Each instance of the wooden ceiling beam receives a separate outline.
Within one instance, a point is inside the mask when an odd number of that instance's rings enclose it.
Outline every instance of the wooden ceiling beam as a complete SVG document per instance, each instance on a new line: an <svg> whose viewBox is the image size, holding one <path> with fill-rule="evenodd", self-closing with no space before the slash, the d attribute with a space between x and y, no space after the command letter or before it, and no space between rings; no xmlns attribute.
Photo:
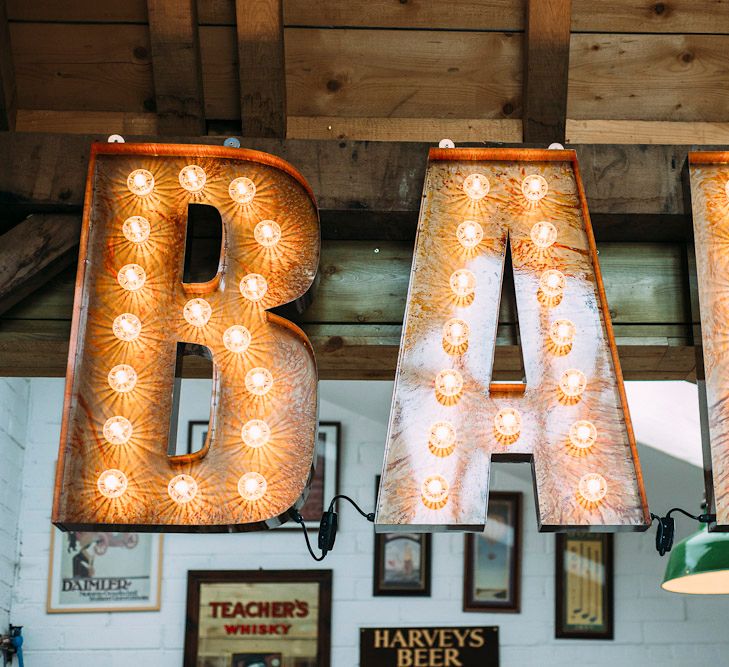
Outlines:
<svg viewBox="0 0 729 667"><path fill-rule="evenodd" d="M286 91L285 80L282 0L236 0L236 12L242 128L243 137L277 137L282 138L286 136Z"/></svg>
<svg viewBox="0 0 729 667"><path fill-rule="evenodd" d="M565 141L571 29L571 10L572 0L527 0L526 10L523 105L523 138L525 142L546 144Z"/></svg>
<svg viewBox="0 0 729 667"><path fill-rule="evenodd" d="M147 0L153 75L159 135L197 135L206 133L204 109L202 71L199 42L196 0Z"/></svg>
<svg viewBox="0 0 729 667"><path fill-rule="evenodd" d="M58 214L42 215L32 215L0 237L0 315L42 286L64 269L75 263L80 236L81 220L79 216Z"/></svg>
<svg viewBox="0 0 729 667"><path fill-rule="evenodd" d="M11 130L15 129L15 120L17 109L17 101L15 76L6 8L6 0L0 0L0 131Z"/></svg>
<svg viewBox="0 0 729 667"><path fill-rule="evenodd" d="M275 154L288 161L301 171L314 190L320 208L324 210L383 212L415 212L419 210L428 151L434 145L427 143L276 139L254 138L244 140L242 146ZM688 152L689 146L585 144L572 146L577 151L591 215L684 215L684 207L680 173ZM80 207L83 203L90 145L93 140L106 140L105 136L0 132L0 201L7 205L14 202L32 206ZM222 136L170 137L169 142L183 143L222 144ZM127 137L127 141L158 141L158 137Z"/></svg>

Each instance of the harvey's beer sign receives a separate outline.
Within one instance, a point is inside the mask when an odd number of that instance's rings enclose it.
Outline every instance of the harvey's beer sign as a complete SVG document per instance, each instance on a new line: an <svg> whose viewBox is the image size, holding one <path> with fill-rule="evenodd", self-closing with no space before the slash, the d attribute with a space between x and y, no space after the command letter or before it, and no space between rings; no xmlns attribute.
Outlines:
<svg viewBox="0 0 729 667"><path fill-rule="evenodd" d="M498 627L427 627L425 628L368 628L360 630L360 667L499 667Z"/></svg>

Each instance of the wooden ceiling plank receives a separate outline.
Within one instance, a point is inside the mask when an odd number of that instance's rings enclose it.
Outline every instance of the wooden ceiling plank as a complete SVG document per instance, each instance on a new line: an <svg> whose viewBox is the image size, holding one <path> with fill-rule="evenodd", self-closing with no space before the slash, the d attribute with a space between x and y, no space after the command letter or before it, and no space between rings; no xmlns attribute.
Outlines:
<svg viewBox="0 0 729 667"><path fill-rule="evenodd" d="M286 137L286 91L284 57L284 40L282 0L236 0L236 13L240 84L242 131L244 137Z"/></svg>
<svg viewBox="0 0 729 667"><path fill-rule="evenodd" d="M196 0L147 0L154 85L159 135L197 135L206 133L204 110L202 68L199 43Z"/></svg>
<svg viewBox="0 0 729 667"><path fill-rule="evenodd" d="M682 34L699 33L712 34L729 33L729 5L723 0L668 0L663 2L654 0L612 0L608 3L591 0L573 0L572 27L573 32L628 33L658 33L662 34L677 33Z"/></svg>
<svg viewBox="0 0 729 667"><path fill-rule="evenodd" d="M6 7L6 0L0 0L0 131L11 130L15 129L17 106L16 82L15 75Z"/></svg>
<svg viewBox="0 0 729 667"><path fill-rule="evenodd" d="M386 0L369 0L365 2L343 2L339 0L284 0L284 16L286 25L371 28L406 28L497 31L521 31L524 27L524 0L449 0L445 2L414 2Z"/></svg>
<svg viewBox="0 0 729 667"><path fill-rule="evenodd" d="M0 313L3 313L75 262L80 235L81 221L80 216L56 214L45 215L41 214L31 216L0 237Z"/></svg>
<svg viewBox="0 0 729 667"><path fill-rule="evenodd" d="M289 116L367 118L482 118L499 119L520 117L522 104L522 63L523 33L411 30L286 28L286 78Z"/></svg>
<svg viewBox="0 0 729 667"><path fill-rule="evenodd" d="M570 44L571 0L527 0L527 10L524 65L523 120L524 141L528 143L564 143L566 126Z"/></svg>

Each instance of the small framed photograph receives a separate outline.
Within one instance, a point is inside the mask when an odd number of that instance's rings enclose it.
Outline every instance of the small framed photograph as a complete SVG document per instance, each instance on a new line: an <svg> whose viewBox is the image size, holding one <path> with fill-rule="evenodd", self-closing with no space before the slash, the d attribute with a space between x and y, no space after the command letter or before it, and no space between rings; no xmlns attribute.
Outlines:
<svg viewBox="0 0 729 667"><path fill-rule="evenodd" d="M614 601L613 580L613 535L609 533L574 533L556 534L556 638L575 639L613 639L613 605Z"/></svg>
<svg viewBox="0 0 729 667"><path fill-rule="evenodd" d="M465 536L464 588L463 607L464 612L509 612L518 613L520 609L521 527L522 494L517 492L491 492L489 498L487 521L484 533L470 533Z"/></svg>
<svg viewBox="0 0 729 667"><path fill-rule="evenodd" d="M331 594L332 570L297 570L275 571L256 570L252 571L188 571L187 608L184 660L183 667L330 667Z"/></svg>
<svg viewBox="0 0 729 667"><path fill-rule="evenodd" d="M209 427L209 422L207 421L192 421L188 422L188 434L186 452L188 454L199 451L204 447Z"/></svg>
<svg viewBox="0 0 729 667"><path fill-rule="evenodd" d="M309 492L307 499L300 512L308 529L318 530L322 516L332 498L338 493L341 427L341 422L319 422L318 431L318 455L315 473L310 483ZM290 521L276 530L302 530L299 524Z"/></svg>
<svg viewBox="0 0 729 667"><path fill-rule="evenodd" d="M47 605L47 613L115 612L130 611L156 611L160 609L162 557L162 535L148 533L77 532L64 532L52 526Z"/></svg>
<svg viewBox="0 0 729 667"><path fill-rule="evenodd" d="M375 533L373 592L373 596L431 596L431 573L432 535L419 533ZM379 488L380 475L376 477L375 498Z"/></svg>

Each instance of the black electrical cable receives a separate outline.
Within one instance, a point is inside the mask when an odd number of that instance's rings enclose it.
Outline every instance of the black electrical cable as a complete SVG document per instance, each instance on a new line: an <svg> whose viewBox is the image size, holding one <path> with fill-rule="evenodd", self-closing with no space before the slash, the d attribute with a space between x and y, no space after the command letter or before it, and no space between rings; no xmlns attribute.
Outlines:
<svg viewBox="0 0 729 667"><path fill-rule="evenodd" d="M311 556L315 561L320 562L326 557L326 552L320 556L316 556L312 548L305 523L303 517L298 511L294 510L293 517L294 521L300 524L302 528L308 550Z"/></svg>
<svg viewBox="0 0 729 667"><path fill-rule="evenodd" d="M705 513L698 515L694 515L681 508L675 507L669 510L663 517L651 513L651 521L658 521L655 544L657 552L662 556L671 551L673 545L675 530L675 521L671 515L673 512L678 512L701 523L710 523L716 520L716 514Z"/></svg>
<svg viewBox="0 0 729 667"><path fill-rule="evenodd" d="M313 551L307 529L303 518L299 512L294 510L292 514L293 520L301 525L304 535L308 551L313 559L318 562L322 561L334 546L338 526L337 515L334 508L338 500L347 500L357 511L360 515L370 522L374 522L375 516L375 512L365 513L353 499L348 496L340 494L335 496L331 501L327 511L323 513L320 523L318 534L318 545L321 553L318 557Z"/></svg>
<svg viewBox="0 0 729 667"><path fill-rule="evenodd" d="M363 517L370 522L374 522L375 516L374 512L369 513L365 513L353 499L348 496L340 494L335 496L330 503L329 508L330 513L333 509L334 505L337 500L342 499L347 500L359 513Z"/></svg>

